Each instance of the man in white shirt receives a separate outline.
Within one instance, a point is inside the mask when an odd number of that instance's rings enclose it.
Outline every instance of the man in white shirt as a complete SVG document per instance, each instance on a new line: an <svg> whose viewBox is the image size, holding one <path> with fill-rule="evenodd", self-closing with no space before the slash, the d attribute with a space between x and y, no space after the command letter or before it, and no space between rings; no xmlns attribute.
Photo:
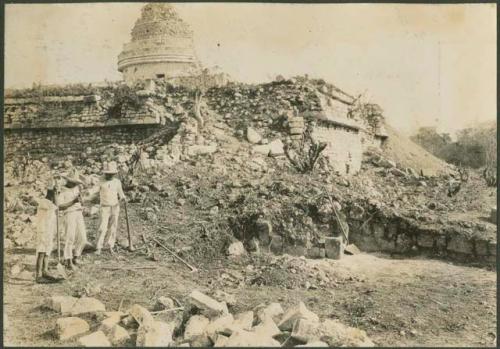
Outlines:
<svg viewBox="0 0 500 349"><path fill-rule="evenodd" d="M125 200L125 196L122 189L122 185L119 179L115 178L117 172L117 166L114 161L104 165L104 169L105 179L99 184L100 202L100 213L101 219L99 229L99 236L97 241L96 252L98 256L101 252L105 238L109 227L109 233L108 242L111 252L114 253L114 248L116 240L116 234L118 225L118 221L120 209L119 200Z"/></svg>
<svg viewBox="0 0 500 349"><path fill-rule="evenodd" d="M36 283L49 283L58 282L62 280L50 274L48 268L48 260L53 248L53 243L56 232L57 207L55 204L55 190L53 181L52 180L47 189L46 197L38 200L38 204L36 218L36 253L37 257L36 266Z"/></svg>
<svg viewBox="0 0 500 349"><path fill-rule="evenodd" d="M85 225L83 217L81 201L81 194L79 185L83 184L79 179L76 173L71 174L73 175L63 177L66 179L66 187L58 196L56 202L61 211L64 216L64 228L66 236L64 251L64 258L66 263L66 267L71 270L75 270L75 264L77 265L81 263L79 258L87 242L87 238Z"/></svg>

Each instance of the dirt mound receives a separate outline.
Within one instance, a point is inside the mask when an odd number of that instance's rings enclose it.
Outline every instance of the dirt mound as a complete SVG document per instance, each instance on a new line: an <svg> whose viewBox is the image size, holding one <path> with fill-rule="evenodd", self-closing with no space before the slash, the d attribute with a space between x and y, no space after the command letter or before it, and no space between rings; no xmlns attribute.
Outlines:
<svg viewBox="0 0 500 349"><path fill-rule="evenodd" d="M383 150L386 157L396 162L404 167L409 167L414 169L419 172L422 169L425 175L437 175L449 173L451 166L433 155L401 134L393 128L386 124L385 126L388 136L388 138L383 146Z"/></svg>

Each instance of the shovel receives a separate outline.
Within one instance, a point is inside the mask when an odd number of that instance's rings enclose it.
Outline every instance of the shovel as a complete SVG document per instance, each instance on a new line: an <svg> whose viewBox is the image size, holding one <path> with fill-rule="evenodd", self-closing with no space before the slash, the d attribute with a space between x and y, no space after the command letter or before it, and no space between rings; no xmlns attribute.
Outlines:
<svg viewBox="0 0 500 349"><path fill-rule="evenodd" d="M127 208L127 204L126 200L124 200L124 204L126 221L127 231L128 241L129 245L128 246L128 250L131 252L135 251L135 249L132 244L132 242L130 230L128 212Z"/></svg>
<svg viewBox="0 0 500 349"><path fill-rule="evenodd" d="M63 279L67 279L66 271L64 267L60 262L61 257L60 254L60 239L59 220L59 209L56 209L56 219L57 239L57 243L58 261L56 267L58 273Z"/></svg>

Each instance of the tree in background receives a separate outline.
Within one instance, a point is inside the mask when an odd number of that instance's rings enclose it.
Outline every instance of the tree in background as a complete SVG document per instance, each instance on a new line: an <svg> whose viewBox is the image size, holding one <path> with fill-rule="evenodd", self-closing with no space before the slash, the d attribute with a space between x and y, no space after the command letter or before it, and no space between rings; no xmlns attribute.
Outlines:
<svg viewBox="0 0 500 349"><path fill-rule="evenodd" d="M485 167L496 170L497 154L496 124L494 127L480 127L463 129L457 132L457 139L454 143L449 134L439 134L434 127L426 127L420 128L417 133L410 139L415 142L434 155L454 165L475 168Z"/></svg>

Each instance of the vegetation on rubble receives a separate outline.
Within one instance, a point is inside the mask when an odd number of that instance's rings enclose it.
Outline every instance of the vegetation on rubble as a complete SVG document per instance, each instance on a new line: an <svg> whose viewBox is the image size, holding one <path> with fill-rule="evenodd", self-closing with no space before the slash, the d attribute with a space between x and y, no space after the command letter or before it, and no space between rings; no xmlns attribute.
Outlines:
<svg viewBox="0 0 500 349"><path fill-rule="evenodd" d="M109 100L108 104L105 108L107 111L109 117L114 118L118 118L123 117L124 112L127 110L139 110L143 104L140 98L136 93L137 89L130 87L126 85L122 84L111 90L104 91L103 97Z"/></svg>
<svg viewBox="0 0 500 349"><path fill-rule="evenodd" d="M79 84L57 85L49 85L33 84L32 88L12 89L5 89L5 98L32 98L52 96L73 96L92 95L99 94L102 88L103 87L98 87L91 84L85 84L77 83Z"/></svg>
<svg viewBox="0 0 500 349"><path fill-rule="evenodd" d="M313 171L323 151L327 145L327 143L317 142L312 138L310 130L306 129L300 142L296 145L285 144L284 148L284 152L287 158L296 170L302 173L308 173Z"/></svg>

